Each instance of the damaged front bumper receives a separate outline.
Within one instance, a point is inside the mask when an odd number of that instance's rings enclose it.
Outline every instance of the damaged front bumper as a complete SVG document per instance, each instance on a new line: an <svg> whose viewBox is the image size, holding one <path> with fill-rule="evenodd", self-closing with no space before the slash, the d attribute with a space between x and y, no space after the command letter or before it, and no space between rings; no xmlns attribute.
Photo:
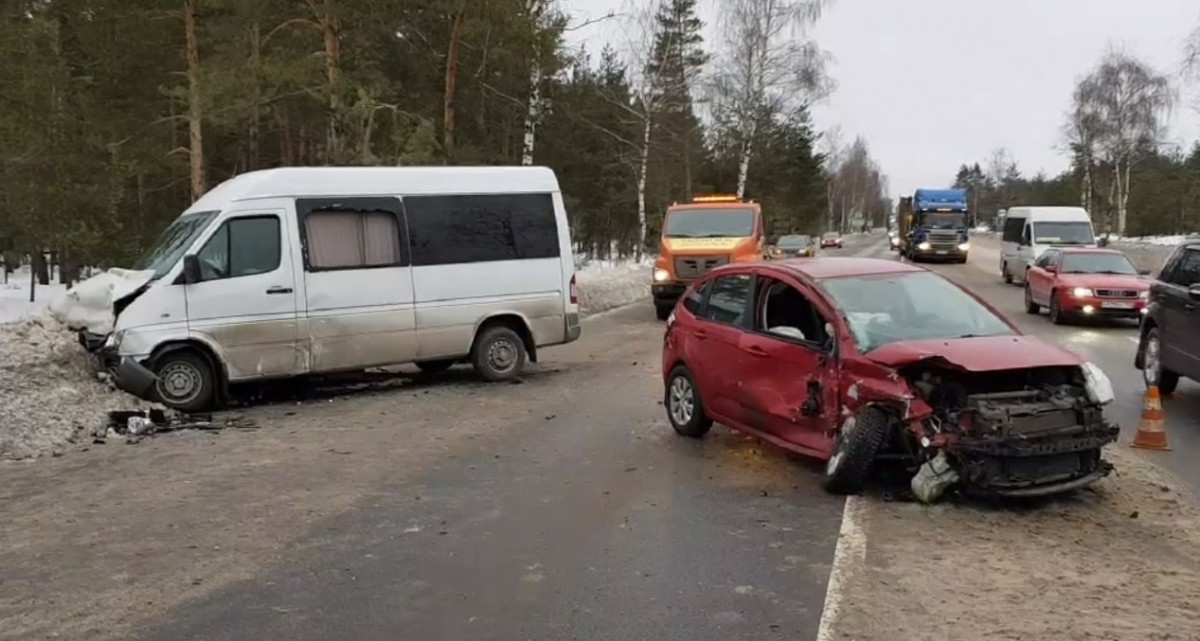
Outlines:
<svg viewBox="0 0 1200 641"><path fill-rule="evenodd" d="M1114 467L1101 457L1103 447L1118 440L1120 428L1104 419L1101 406L1062 396L1048 397L1035 391L971 395L968 409L958 416L960 430L955 434L935 435L937 449L949 458L959 486L966 494L1011 497L1026 497L1056 494L1086 486L1110 474Z"/></svg>
<svg viewBox="0 0 1200 641"><path fill-rule="evenodd" d="M143 399L157 402L157 375L135 359L127 356L121 356L117 347L103 337L95 347L89 347L89 342L96 344L89 336L81 331L80 340L98 360L102 369L108 373L114 385L121 390Z"/></svg>

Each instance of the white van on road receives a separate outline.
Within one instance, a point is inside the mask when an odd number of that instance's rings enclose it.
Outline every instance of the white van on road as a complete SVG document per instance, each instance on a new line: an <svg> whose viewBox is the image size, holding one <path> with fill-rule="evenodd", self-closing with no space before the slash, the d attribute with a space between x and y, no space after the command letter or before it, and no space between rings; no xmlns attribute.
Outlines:
<svg viewBox="0 0 1200 641"><path fill-rule="evenodd" d="M111 329L100 352L117 365L116 383L131 393L148 396L152 383L159 401L190 412L211 406L231 383L413 363L425 371L439 371L468 360L485 380L504 380L518 376L527 359L536 361L538 348L577 340L581 330L568 222L556 178L550 169L530 167L418 168L378 167L313 168L277 168L244 174L222 183L197 201L163 233L158 243L116 289L110 317Z"/></svg>
<svg viewBox="0 0 1200 641"><path fill-rule="evenodd" d="M1007 210L1003 226L999 270L1005 283L1024 282L1026 271L1048 247L1055 246L1093 247L1104 246L1103 238L1098 246L1089 213L1081 207L1055 206L1034 206L1030 207L1014 207Z"/></svg>

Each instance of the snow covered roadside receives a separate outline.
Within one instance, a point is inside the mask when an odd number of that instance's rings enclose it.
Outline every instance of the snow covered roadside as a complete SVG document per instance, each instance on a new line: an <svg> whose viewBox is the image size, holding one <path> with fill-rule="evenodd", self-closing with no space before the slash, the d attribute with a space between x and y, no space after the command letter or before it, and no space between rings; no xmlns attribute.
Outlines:
<svg viewBox="0 0 1200 641"><path fill-rule="evenodd" d="M1137 268L1157 271L1169 256L1177 244L1187 237L1183 236L1165 236L1146 239L1111 239L1110 248L1119 250L1126 254ZM970 241L984 247L998 249L1000 245L1000 238L994 233L972 233Z"/></svg>
<svg viewBox="0 0 1200 641"><path fill-rule="evenodd" d="M20 271L9 274L9 283L0 283L0 324L9 323L39 315L45 310L51 301L63 295L66 291L66 286L61 284L37 285L35 291L35 303L29 303L30 274L26 271Z"/></svg>
<svg viewBox="0 0 1200 641"><path fill-rule="evenodd" d="M150 405L117 390L99 378L95 364L77 341L75 334L45 315L0 325L0 459L23 459L51 453L59 454L70 447L89 443L93 434L103 434L106 429L109 411L141 409Z"/></svg>
<svg viewBox="0 0 1200 641"><path fill-rule="evenodd" d="M633 260L594 260L588 261L578 268L576 274L580 300L581 314L585 316L627 305L649 297L653 257L648 257L639 263Z"/></svg>

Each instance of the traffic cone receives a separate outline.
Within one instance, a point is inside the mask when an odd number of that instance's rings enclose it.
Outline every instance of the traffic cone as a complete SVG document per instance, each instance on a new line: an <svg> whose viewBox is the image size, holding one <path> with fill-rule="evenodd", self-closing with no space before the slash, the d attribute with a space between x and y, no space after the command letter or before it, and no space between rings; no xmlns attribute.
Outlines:
<svg viewBox="0 0 1200 641"><path fill-rule="evenodd" d="M1144 406L1138 430L1131 444L1132 447L1137 448L1164 451L1170 450L1164 426L1164 416L1162 408L1160 394L1157 386L1150 386L1147 390L1145 397Z"/></svg>

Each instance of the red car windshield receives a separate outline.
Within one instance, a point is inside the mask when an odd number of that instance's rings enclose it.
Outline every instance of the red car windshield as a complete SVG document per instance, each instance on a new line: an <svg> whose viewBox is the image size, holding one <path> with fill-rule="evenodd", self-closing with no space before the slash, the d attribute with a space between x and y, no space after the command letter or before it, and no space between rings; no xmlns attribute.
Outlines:
<svg viewBox="0 0 1200 641"><path fill-rule="evenodd" d="M825 279L820 284L846 316L859 351L865 353L887 344L904 341L937 340L1016 334L1007 323L957 286L938 275L928 272L917 272Z"/></svg>

